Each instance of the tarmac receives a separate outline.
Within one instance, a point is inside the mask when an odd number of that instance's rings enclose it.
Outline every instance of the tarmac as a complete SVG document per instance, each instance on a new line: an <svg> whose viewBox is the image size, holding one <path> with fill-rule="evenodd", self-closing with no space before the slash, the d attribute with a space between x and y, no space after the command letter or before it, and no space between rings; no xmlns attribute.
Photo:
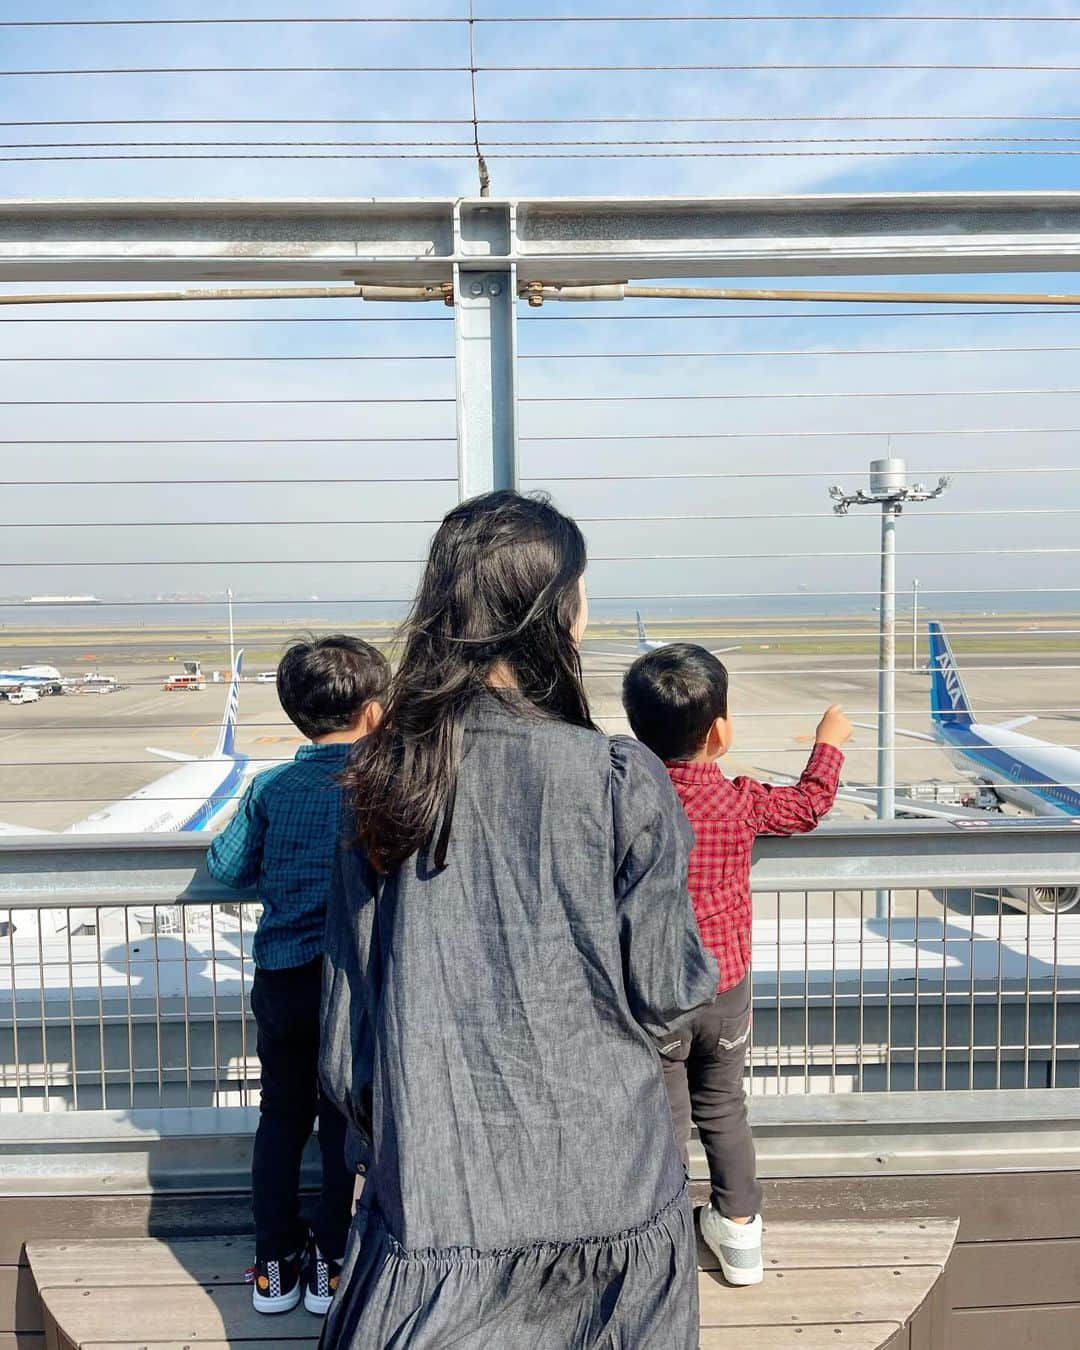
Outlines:
<svg viewBox="0 0 1080 1350"><path fill-rule="evenodd" d="M200 756L212 752L223 711L226 684L209 682L202 692L165 692L161 686L187 656L199 655L208 678L216 668L227 674L227 650L216 633L182 634L168 630L14 634L0 647L3 665L49 660L69 677L94 669L115 677L126 687L111 695L70 694L20 706L0 699L0 822L61 831L105 804L134 792L175 766L147 752L149 746ZM683 638L711 646L742 645L724 658L730 672L735 744L723 767L729 773L797 775L809 750L818 717L830 702L840 702L854 721L876 721L877 665L871 619L673 622L650 626L650 637ZM1007 636L998 638L990 621L968 616L950 625L968 692L980 716L991 722L1036 713L1030 734L1065 745L1080 745L1079 657L1067 649L1074 623L1061 615L1041 618L1009 616ZM271 670L291 631L238 629L237 642L248 649L240 702L239 748L255 759L289 758L302 738L284 717L273 685L254 682L257 671ZM595 718L611 735L628 733L619 695L622 673L637 654L632 625L596 625L583 645L583 664ZM910 639L898 652L897 725L927 732L929 676L911 665ZM896 754L898 782L964 783L950 761L932 745L898 739ZM876 778L876 732L858 727L848 750L844 780L853 785L872 785ZM356 630L385 646L392 631L383 626ZM861 815L859 806L839 806L837 811ZM846 646L847 650L813 650L815 646Z"/></svg>

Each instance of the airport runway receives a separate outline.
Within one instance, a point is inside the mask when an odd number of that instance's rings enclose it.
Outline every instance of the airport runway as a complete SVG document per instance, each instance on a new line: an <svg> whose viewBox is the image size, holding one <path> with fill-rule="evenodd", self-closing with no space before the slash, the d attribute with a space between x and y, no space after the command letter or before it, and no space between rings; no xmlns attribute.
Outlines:
<svg viewBox="0 0 1080 1350"><path fill-rule="evenodd" d="M0 662L53 661L68 676L98 668L129 686L113 695L66 695L19 707L0 700L0 821L60 831L111 801L135 791L169 770L170 764L147 753L148 745L201 756L212 750L223 709L225 685L209 683L201 693L165 693L160 686L185 656L198 655L207 674L226 665L221 633L188 634L163 629L14 635L0 646ZM834 632L844 620L803 619L657 624L649 636L689 638L710 646L742 641L744 649L727 655L736 740L725 766L729 772L797 774L808 751L818 716L830 702L840 701L853 719L873 722L876 714L876 659L872 645L861 637L855 651L790 650L762 637L765 630ZM989 636L988 621L971 615L950 625L971 698L985 720L1002 720L1031 712L1040 714L1031 734L1063 744L1080 744L1080 702L1076 678L1080 657L1057 649L1057 633L1080 626L1067 615L1008 621L1010 632L1027 625L1008 651L980 651L979 644L1003 641ZM622 672L634 655L631 625L598 625L589 632L582 653L595 718L611 733L627 732L619 697ZM239 748L249 755L270 760L290 757L300 740L280 709L274 687L246 680L241 689ZM898 780L958 782L958 774L936 747L900 740L897 748ZM270 669L295 629L267 625L238 629L237 642L247 648L246 672ZM928 730L928 676L901 668L897 678L898 726ZM859 729L849 750L846 777L852 784L875 782L875 732ZM358 631L385 644L391 631L384 625ZM910 648L901 652L901 665L910 663Z"/></svg>

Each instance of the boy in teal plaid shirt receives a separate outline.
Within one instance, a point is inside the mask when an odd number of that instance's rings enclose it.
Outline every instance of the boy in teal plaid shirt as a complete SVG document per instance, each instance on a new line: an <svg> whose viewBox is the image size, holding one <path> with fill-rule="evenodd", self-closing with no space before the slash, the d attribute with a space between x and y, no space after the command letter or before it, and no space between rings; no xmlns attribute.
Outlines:
<svg viewBox="0 0 1080 1350"><path fill-rule="evenodd" d="M345 1121L321 1093L318 1082L321 982L326 897L338 840L341 797L338 779L353 743L371 731L379 721L390 674L387 661L377 649L358 639L340 635L291 646L278 667L277 686L282 708L310 743L299 748L293 760L261 773L252 781L226 829L213 840L207 859L209 872L221 883L238 889L255 886L263 909L252 947L255 964L251 1003L257 1027L262 1091L252 1170L256 1249L252 1305L261 1313L287 1312L301 1300L311 1313L326 1313L333 1298L351 1215L353 1176L345 1169ZM322 1169L322 1191L308 1231L299 1214L300 1159L317 1117Z"/></svg>

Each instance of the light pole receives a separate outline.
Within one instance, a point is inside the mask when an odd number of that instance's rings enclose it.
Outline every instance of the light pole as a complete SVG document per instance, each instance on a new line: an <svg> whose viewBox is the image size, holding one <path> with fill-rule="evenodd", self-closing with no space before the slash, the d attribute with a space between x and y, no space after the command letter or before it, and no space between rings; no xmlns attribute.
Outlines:
<svg viewBox="0 0 1080 1350"><path fill-rule="evenodd" d="M890 821L895 815L895 696L896 628L895 594L896 522L906 504L936 499L944 492L951 480L942 476L935 488L929 489L921 483L908 484L906 461L897 457L871 461L869 491L862 489L847 494L839 484L829 488L836 514L845 516L853 505L877 505L881 511L881 557L879 623L877 793L877 818ZM878 892L878 917L882 917L887 900L885 894Z"/></svg>
<svg viewBox="0 0 1080 1350"><path fill-rule="evenodd" d="M920 583L919 578L914 578L912 584L912 672L918 673L918 623L919 589Z"/></svg>
<svg viewBox="0 0 1080 1350"><path fill-rule="evenodd" d="M226 592L228 611L229 643L229 677L231 681L235 674L235 651L233 605L233 592L231 588L227 588Z"/></svg>

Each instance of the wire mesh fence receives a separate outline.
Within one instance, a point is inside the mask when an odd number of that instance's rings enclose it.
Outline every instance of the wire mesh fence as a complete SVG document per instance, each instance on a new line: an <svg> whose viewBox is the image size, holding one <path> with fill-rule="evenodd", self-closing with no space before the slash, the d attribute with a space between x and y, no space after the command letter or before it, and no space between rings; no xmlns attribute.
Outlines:
<svg viewBox="0 0 1080 1350"><path fill-rule="evenodd" d="M987 887L946 892L891 892L885 915L879 916L874 892L848 891L758 896L755 908L754 1011L748 1087L751 1094L871 1091L900 1092L1077 1086L1080 1031L1075 936L1068 916L1038 912L1027 888Z"/></svg>
<svg viewBox="0 0 1080 1350"><path fill-rule="evenodd" d="M746 1086L752 1095L1080 1087L1080 939L1066 914L1039 912L1025 888L950 889L949 893L893 891L884 917L875 917L875 893L865 890L821 890L756 894L752 1036ZM0 938L0 1111L28 1112L247 1105L257 1103L259 1070L249 1000L253 970L251 944L259 909L252 904L124 904L8 909Z"/></svg>
<svg viewBox="0 0 1080 1350"><path fill-rule="evenodd" d="M0 1110L35 1111L122 1109L245 1105L257 1099L258 1063L249 1000L252 972L250 942L257 920L257 907L241 903L210 906L162 905L106 905L5 911L0 980L0 1044L4 1045Z"/></svg>

